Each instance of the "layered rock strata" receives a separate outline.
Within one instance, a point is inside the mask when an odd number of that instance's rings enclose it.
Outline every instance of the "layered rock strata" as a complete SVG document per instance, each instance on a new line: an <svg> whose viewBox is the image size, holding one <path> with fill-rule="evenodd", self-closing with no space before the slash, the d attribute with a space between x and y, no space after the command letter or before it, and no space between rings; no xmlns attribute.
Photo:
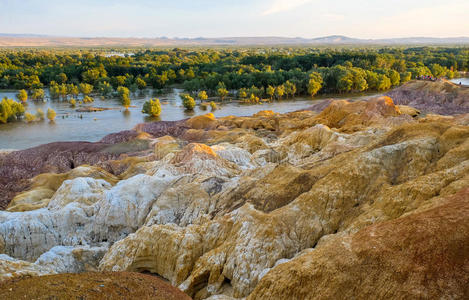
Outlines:
<svg viewBox="0 0 469 300"><path fill-rule="evenodd" d="M137 135L130 132L105 138L106 150L119 155L56 172L46 171L28 180L28 184L0 215L0 261L8 270L2 278L20 276L23 269L33 275L70 272L103 271L126 271L149 272L164 278L195 299L223 297L262 299L303 298L400 298L415 297L464 298L467 294L469 229L466 215L469 208L469 116L419 115L414 108L396 106L390 97L383 97L362 101L333 101L322 112L302 111L284 114L262 112L250 117L227 117L218 119L210 114L175 123L139 125Z"/></svg>

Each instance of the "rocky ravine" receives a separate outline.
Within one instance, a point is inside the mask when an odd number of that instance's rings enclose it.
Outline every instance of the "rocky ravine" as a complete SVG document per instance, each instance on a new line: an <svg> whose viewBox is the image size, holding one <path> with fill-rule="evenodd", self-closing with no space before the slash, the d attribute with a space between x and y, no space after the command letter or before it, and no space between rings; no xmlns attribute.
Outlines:
<svg viewBox="0 0 469 300"><path fill-rule="evenodd" d="M272 112L261 112L251 117L228 117L216 119L210 114L170 124L166 123L144 124L131 131L109 136L92 147L103 147L87 157L100 157L56 171L52 165L41 164L41 169L33 168L35 177L17 175L24 182L0 218L0 278L94 271L133 271L157 274L195 299L225 297L257 299L356 298L468 298L469 271L469 115L420 117L414 108L394 105L391 98L383 97L365 101L334 101L321 112L305 111L280 115ZM26 152L12 152L2 164L22 156ZM24 167L18 166L16 175L31 167L27 160Z"/></svg>

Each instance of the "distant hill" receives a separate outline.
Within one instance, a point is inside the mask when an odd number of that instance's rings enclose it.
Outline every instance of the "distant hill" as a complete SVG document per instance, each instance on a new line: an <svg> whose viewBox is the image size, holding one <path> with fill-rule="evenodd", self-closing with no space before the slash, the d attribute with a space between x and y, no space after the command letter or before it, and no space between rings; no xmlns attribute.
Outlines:
<svg viewBox="0 0 469 300"><path fill-rule="evenodd" d="M231 37L209 38L200 37L198 38L169 38L165 37L149 38L118 38L96 37L64 37L29 34L12 34L0 33L0 47L6 47L69 46L89 47L96 46L126 46L141 47L164 46L237 46L257 45L259 46L272 45L359 45L469 45L469 37L440 38L424 37L399 38L387 39L359 39L336 35L309 39L298 37L293 38L281 37Z"/></svg>

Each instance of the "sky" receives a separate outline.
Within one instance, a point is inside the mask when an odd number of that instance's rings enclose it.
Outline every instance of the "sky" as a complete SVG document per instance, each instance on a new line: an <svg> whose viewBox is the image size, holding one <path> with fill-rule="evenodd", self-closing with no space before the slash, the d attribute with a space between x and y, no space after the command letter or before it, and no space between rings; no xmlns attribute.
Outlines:
<svg viewBox="0 0 469 300"><path fill-rule="evenodd" d="M450 37L469 36L469 0L421 0L277 0L143 0L82 0L78 1L56 0L0 0L0 33L17 33L88 37L228 37L251 36L274 36L311 38L332 35L343 35L356 38L387 38L425 36L436 37Z"/></svg>

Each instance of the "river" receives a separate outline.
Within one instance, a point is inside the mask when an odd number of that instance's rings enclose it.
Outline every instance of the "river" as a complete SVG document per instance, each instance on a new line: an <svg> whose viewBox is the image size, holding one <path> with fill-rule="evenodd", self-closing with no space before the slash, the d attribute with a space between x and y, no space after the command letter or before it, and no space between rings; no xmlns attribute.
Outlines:
<svg viewBox="0 0 469 300"><path fill-rule="evenodd" d="M87 106L113 108L111 110L81 113L76 112L76 108L71 108L67 101L51 100L45 102L28 100L26 111L34 114L37 108L41 108L45 113L49 107L55 109L57 116L54 124L47 121L27 123L21 121L4 124L0 124L0 149L24 149L47 143L58 141L88 141L93 142L98 141L106 135L112 133L133 128L136 124L157 120L147 117L140 111L145 100L152 98L151 91L147 90L145 94L132 95L132 105L127 112L123 109L117 99L110 99L102 100L96 96L94 103L83 105ZM302 109L312 105L314 101L324 101L324 99L339 98L356 99L360 97L368 97L375 94L356 94L352 95L331 95L318 97L313 100L309 98L298 98L254 105L244 104L237 102L228 102L218 105L218 109L213 113L217 118L230 115L241 116L248 116L262 110L272 110L279 113L289 112ZM210 107L204 111L197 106L192 113L185 111L182 105L182 101L179 96L180 90L174 89L172 93L158 96L161 102L162 110L160 120L168 121L179 120L210 112ZM15 99L16 91L0 91L0 98L7 97Z"/></svg>
<svg viewBox="0 0 469 300"><path fill-rule="evenodd" d="M469 86L469 77L465 77L467 78L458 78L450 80L452 82L457 84L461 83L463 85Z"/></svg>

